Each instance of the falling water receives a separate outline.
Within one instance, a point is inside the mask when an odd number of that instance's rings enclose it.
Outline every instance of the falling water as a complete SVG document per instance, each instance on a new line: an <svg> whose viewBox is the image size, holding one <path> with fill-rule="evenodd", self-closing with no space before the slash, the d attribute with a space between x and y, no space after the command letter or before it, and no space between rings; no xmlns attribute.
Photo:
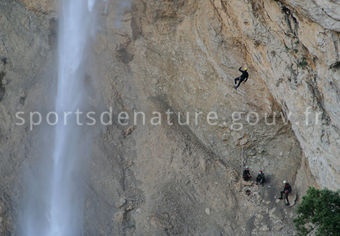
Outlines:
<svg viewBox="0 0 340 236"><path fill-rule="evenodd" d="M59 115L65 112L76 112L80 105L83 93L82 86L84 75L84 65L83 65L88 36L90 31L89 26L89 16L94 4L93 0L88 0L88 5L82 0L64 0L62 4L62 10L59 29L58 68L58 90L56 102L56 110ZM81 206L79 206L79 195L77 198L77 187L73 185L78 182L71 179L75 177L72 167L76 164L75 160L79 157L80 153L78 147L77 142L81 142L80 133L74 125L76 124L67 125L58 123L55 139L55 144L53 156L53 167L50 217L50 226L46 236L81 235L81 215Z"/></svg>
<svg viewBox="0 0 340 236"><path fill-rule="evenodd" d="M52 158L48 165L40 168L46 172L43 180L37 180L30 181L31 185L39 185L34 191L39 192L32 195L29 200L22 225L20 234L26 236L75 236L83 234L83 209L82 176L80 168L82 159L89 151L84 139L86 131L83 127L77 126L75 118L63 119L65 112L72 112L73 115L83 104L85 92L84 85L86 54L91 31L92 11L94 6L95 0L61 0L61 4L59 20L58 51L58 78L57 95L55 105L56 111L60 119L54 131L54 143L50 153L43 158ZM35 195L39 195L39 200L33 199Z"/></svg>

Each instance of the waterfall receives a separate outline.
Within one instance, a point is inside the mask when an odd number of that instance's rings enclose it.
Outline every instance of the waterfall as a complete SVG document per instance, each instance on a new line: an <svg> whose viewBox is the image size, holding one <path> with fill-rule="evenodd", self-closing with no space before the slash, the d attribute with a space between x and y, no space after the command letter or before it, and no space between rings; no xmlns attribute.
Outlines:
<svg viewBox="0 0 340 236"><path fill-rule="evenodd" d="M84 76L84 65L83 65L88 36L90 31L89 26L89 10L93 10L94 0L89 0L88 5L82 0L64 0L62 4L62 9L59 28L58 61L58 90L56 102L56 110L59 115L65 112L76 112L81 102L84 91L82 91L82 84ZM79 235L81 232L81 206L79 204L78 187L73 185L79 182L74 179L74 167L77 163L76 159L81 155L77 142L81 142L81 136L74 122L71 124L59 123L56 130L54 153L53 154L53 166L51 202L50 217L50 227L47 236L68 235Z"/></svg>
<svg viewBox="0 0 340 236"><path fill-rule="evenodd" d="M50 158L48 165L44 164L39 168L44 169L43 179L35 179L29 180L30 184L40 185L36 189L30 191L39 191L39 193L32 193L28 202L25 212L20 234L26 236L75 236L83 234L84 181L83 180L82 160L90 150L84 139L86 136L86 128L78 125L75 116L65 116L66 113L76 113L78 109L82 107L85 96L84 80L86 65L85 65L92 23L92 12L95 4L95 0L61 0L59 21L58 50L58 73L57 94L55 104L55 108L59 118L59 121L55 127L53 141L49 155L44 156L44 158ZM33 199L39 194L41 195L37 199Z"/></svg>

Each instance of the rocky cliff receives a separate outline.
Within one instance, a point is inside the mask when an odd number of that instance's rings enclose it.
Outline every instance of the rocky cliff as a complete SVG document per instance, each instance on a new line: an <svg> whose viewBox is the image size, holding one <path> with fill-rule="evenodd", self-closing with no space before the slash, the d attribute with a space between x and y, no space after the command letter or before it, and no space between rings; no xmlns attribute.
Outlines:
<svg viewBox="0 0 340 236"><path fill-rule="evenodd" d="M125 111L132 115L134 111L142 111L150 116L154 110L162 113L163 121L159 126L150 125L121 126L117 122L100 130L94 141L93 157L90 161L89 176L84 182L87 191L85 235L292 235L294 231L291 220L294 215L294 207L288 208L275 200L281 188L281 180L286 179L293 185L294 195L301 196L309 185L339 189L340 185L340 147L339 92L340 82L339 35L340 27L339 4L333 1L255 0L175 0L134 0L127 4L117 1L99 3L98 29L88 74L88 82L95 92L88 94L97 110L102 112L112 105L114 114ZM30 131L29 126L15 126L15 111L47 110L53 103L53 89L55 85L55 60L57 13L55 2L38 0L24 1L1 0L0 5L0 54L1 58L0 75L0 145L1 163L0 228L5 235L16 234L25 184L21 172L28 167L35 170L41 144L46 139L38 129ZM164 118L168 110L173 113L171 120L176 121L179 114L201 112L203 118L212 111L218 114L215 125L210 125L202 119L197 126L191 122L187 125L168 125ZM239 178L244 164L250 166L253 176L261 168L267 176L269 182L264 186L245 186ZM250 79L235 92L232 80L239 75L238 69L241 65L249 67ZM238 120L244 129L233 129L235 111L240 115Z"/></svg>

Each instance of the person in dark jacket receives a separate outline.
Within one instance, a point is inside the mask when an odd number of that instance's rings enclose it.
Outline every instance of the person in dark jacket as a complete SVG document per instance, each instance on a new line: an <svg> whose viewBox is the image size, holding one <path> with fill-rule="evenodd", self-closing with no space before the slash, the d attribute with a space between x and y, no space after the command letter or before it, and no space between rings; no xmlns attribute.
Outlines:
<svg viewBox="0 0 340 236"><path fill-rule="evenodd" d="M293 192L292 191L292 188L290 184L285 180L282 182L284 183L284 187L283 191L280 192L281 195L279 199L283 199L283 194L284 196L285 201L286 199L286 205L290 205L288 197L289 193Z"/></svg>
<svg viewBox="0 0 340 236"><path fill-rule="evenodd" d="M245 66L244 70L240 69L243 67L241 67L240 66L239 71L243 74L237 78L234 79L235 86L235 90L236 89L240 86L242 82L246 82L248 79L249 75L247 71L248 70Z"/></svg>
<svg viewBox="0 0 340 236"><path fill-rule="evenodd" d="M249 168L250 167L246 166L244 171L243 172L243 180L245 181L249 181L251 179L251 175L249 169Z"/></svg>
<svg viewBox="0 0 340 236"><path fill-rule="evenodd" d="M261 169L258 173L256 180L257 185L258 184L262 184L263 185L265 181L265 178L264 174L262 170Z"/></svg>

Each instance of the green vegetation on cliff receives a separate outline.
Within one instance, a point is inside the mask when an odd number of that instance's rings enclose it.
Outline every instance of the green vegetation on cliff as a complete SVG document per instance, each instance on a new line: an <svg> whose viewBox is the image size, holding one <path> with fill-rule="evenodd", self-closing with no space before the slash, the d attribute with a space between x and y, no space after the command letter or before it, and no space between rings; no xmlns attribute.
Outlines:
<svg viewBox="0 0 340 236"><path fill-rule="evenodd" d="M339 192L334 192L330 190L326 189L320 190L313 188L309 188L306 195L303 198L297 209L298 216L294 220L299 235L306 235L311 231L315 230L316 235L324 235L333 236L340 235L340 196Z"/></svg>

